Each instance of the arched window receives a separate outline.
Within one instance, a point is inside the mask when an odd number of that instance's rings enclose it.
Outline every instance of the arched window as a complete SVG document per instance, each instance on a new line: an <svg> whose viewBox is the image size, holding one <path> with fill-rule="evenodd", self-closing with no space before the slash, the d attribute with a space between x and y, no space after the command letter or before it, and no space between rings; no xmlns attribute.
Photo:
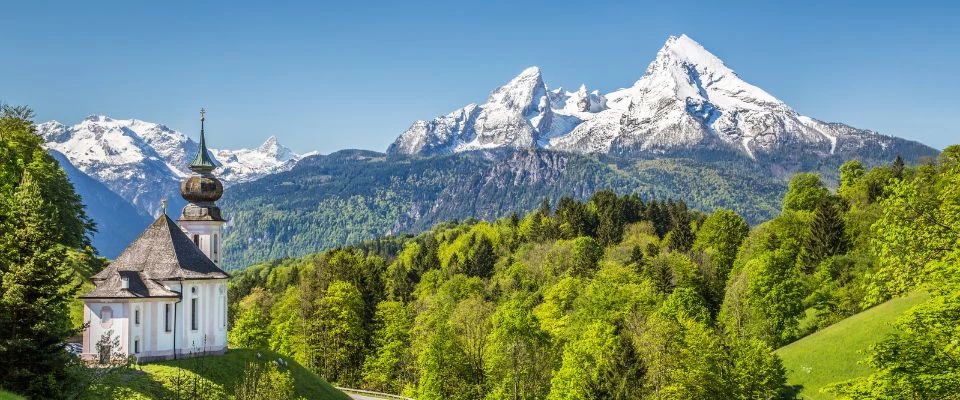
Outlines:
<svg viewBox="0 0 960 400"><path fill-rule="evenodd" d="M101 327L108 329L112 327L112 308L109 306L103 306L100 311Z"/></svg>

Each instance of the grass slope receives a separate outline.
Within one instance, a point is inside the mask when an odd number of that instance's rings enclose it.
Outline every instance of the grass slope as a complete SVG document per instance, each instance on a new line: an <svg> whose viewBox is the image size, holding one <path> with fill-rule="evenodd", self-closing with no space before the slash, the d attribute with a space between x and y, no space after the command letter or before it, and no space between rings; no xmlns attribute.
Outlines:
<svg viewBox="0 0 960 400"><path fill-rule="evenodd" d="M855 315L779 349L775 352L782 358L787 371L789 384L802 386L798 397L805 399L833 399L832 395L818 392L821 388L829 384L867 375L872 371L869 367L857 364L866 357L865 351L893 331L892 324L903 312L929 298L928 294L916 293L902 298L896 298Z"/></svg>
<svg viewBox="0 0 960 400"><path fill-rule="evenodd" d="M0 400L23 400L23 397L14 394L0 389Z"/></svg>
<svg viewBox="0 0 960 400"><path fill-rule="evenodd" d="M221 398L233 393L235 387L242 379L245 366L252 362L266 362L280 358L278 354L263 350L231 349L227 354L220 356L212 356L176 361L165 361L146 364L138 368L133 368L112 373L105 378L103 383L95 386L86 398L93 399L154 399L177 398L173 381L179 376L182 380L191 381L198 376L208 379L213 385L214 397ZM286 356L282 358L289 364L286 368L292 373L296 396L308 399L339 400L351 400L348 396L337 390L321 378Z"/></svg>

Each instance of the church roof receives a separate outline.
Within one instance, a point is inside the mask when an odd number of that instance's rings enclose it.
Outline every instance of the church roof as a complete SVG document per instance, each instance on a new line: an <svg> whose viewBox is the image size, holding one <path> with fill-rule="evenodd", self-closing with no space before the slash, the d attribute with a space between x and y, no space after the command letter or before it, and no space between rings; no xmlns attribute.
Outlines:
<svg viewBox="0 0 960 400"><path fill-rule="evenodd" d="M79 297L84 298L131 298L162 297L177 298L178 294L165 288L160 284L144 277L142 273L133 271L120 271L107 278L96 282L96 287L91 291ZM121 282L123 278L128 278L128 287L124 289Z"/></svg>
<svg viewBox="0 0 960 400"><path fill-rule="evenodd" d="M188 279L222 279L229 278L228 274L214 264L166 214L162 214L110 264L102 271L94 275L92 279L97 286L94 290L81 296L87 298L118 297L163 297L174 293L168 291L155 281ZM129 289L121 289L121 276L129 278Z"/></svg>

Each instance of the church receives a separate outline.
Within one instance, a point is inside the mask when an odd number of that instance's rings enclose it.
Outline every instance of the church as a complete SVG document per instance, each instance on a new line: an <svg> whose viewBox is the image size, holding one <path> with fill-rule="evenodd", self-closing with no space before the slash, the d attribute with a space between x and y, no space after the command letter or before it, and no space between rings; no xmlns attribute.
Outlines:
<svg viewBox="0 0 960 400"><path fill-rule="evenodd" d="M222 230L225 222L216 203L223 193L223 185L212 173L216 166L206 149L204 128L205 112L201 109L201 128L199 149L189 168L194 173L181 183L181 195L187 202L176 222L167 216L165 202L163 211L107 268L91 277L96 288L80 296L84 303L84 320L87 324L82 340L82 359L96 362L102 355L96 344L107 337L106 343L119 343L119 348L112 348L105 353L122 353L142 361L174 358L185 355L221 354L227 351L227 283L230 276L220 268Z"/></svg>

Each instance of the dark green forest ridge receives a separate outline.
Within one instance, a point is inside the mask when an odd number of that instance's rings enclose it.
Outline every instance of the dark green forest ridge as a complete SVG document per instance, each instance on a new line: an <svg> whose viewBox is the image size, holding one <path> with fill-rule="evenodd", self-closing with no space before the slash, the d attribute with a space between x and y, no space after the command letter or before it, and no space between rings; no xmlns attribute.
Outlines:
<svg viewBox="0 0 960 400"><path fill-rule="evenodd" d="M602 190L641 195L645 199L673 199L685 201L692 209L708 211L724 207L737 213L752 225L767 221L779 214L781 199L793 172L819 172L829 187L837 187L837 168L851 156L860 159L866 167L890 163L899 153L910 163L937 156L935 150L917 143L901 140L895 148L852 148L830 155L796 152L785 158L750 159L740 153L694 152L659 155L655 158L561 153L542 150L503 150L462 153L435 157L397 157L369 151L349 150L304 159L292 170L228 188L220 205L230 221L225 234L225 266L233 269L276 258L294 257L390 234L418 233L444 221L474 218L491 221L514 213L522 214L536 209L545 197L555 202L565 195L581 201Z"/></svg>
<svg viewBox="0 0 960 400"><path fill-rule="evenodd" d="M427 399L572 399L695 398L758 399L791 398L804 389L791 382L776 349L890 299L916 292L927 292L931 296L903 314L889 333L863 355L866 375L840 376L823 390L840 398L957 398L960 391L960 350L954 340L960 336L960 147L954 145L937 157L908 168L902 160L869 169L857 160L841 165L837 191L827 189L818 174L800 173L791 178L779 215L750 229L744 217L723 208L709 213L689 209L682 201L652 201L601 190L582 202L567 196L525 215L489 221L471 220L438 224L416 236L386 237L299 258L258 264L236 274L230 285L231 345L267 348L290 356L331 382Z"/></svg>

